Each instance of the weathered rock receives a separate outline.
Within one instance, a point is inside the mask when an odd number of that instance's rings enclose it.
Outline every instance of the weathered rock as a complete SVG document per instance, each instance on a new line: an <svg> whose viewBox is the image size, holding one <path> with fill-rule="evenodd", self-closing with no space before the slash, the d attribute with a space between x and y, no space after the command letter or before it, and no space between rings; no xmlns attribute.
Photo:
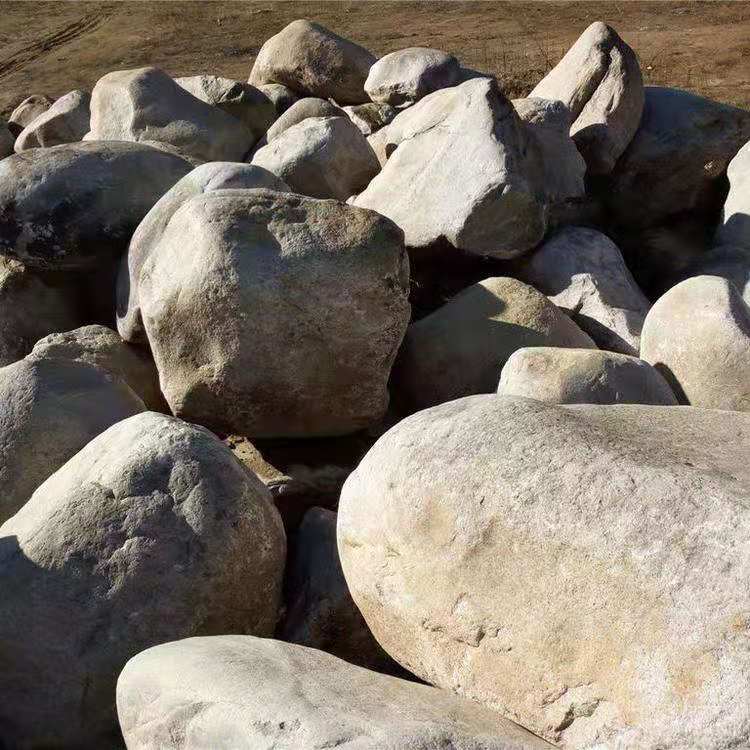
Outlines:
<svg viewBox="0 0 750 750"><path fill-rule="evenodd" d="M21 263L5 256L0 256L0 368L22 358L30 352L36 341L49 333L78 326L82 321L81 313L74 299L70 295L71 289L63 284L54 284L32 272Z"/></svg>
<svg viewBox="0 0 750 750"><path fill-rule="evenodd" d="M750 247L740 247L732 245L718 245L700 256L687 270L685 276L688 277L706 275L722 277L733 283L742 296L746 304L750 305Z"/></svg>
<svg viewBox="0 0 750 750"><path fill-rule="evenodd" d="M192 167L185 161L142 144L126 143L77 143L57 146L14 155L0 162L0 254L15 256L29 266L53 269L98 268L117 257L123 251L135 228L155 202Z"/></svg>
<svg viewBox="0 0 750 750"><path fill-rule="evenodd" d="M589 26L560 61L531 92L530 96L562 101L572 112L571 135L586 161L590 174L606 174L611 172L616 162L631 141L639 126L644 105L644 88L637 56L612 28L599 21Z"/></svg>
<svg viewBox="0 0 750 750"><path fill-rule="evenodd" d="M15 125L21 131L37 117L49 108L54 103L53 99L46 95L31 95L21 102L13 111L9 119L9 126Z"/></svg>
<svg viewBox="0 0 750 750"><path fill-rule="evenodd" d="M344 107L344 110L349 118L359 129L364 136L369 136L391 122L398 112L398 110L390 105L386 104L372 102L369 103Z"/></svg>
<svg viewBox="0 0 750 750"><path fill-rule="evenodd" d="M655 368L637 357L606 351L544 347L527 347L514 352L503 367L497 392L502 395L526 397L553 404L630 404L677 405L677 399L666 381Z"/></svg>
<svg viewBox="0 0 750 750"><path fill-rule="evenodd" d="M81 141L84 135L89 131L90 119L90 93L80 90L74 90L59 99L26 126L22 132L17 137L14 148L17 153L36 147L49 147L62 144Z"/></svg>
<svg viewBox="0 0 750 750"><path fill-rule="evenodd" d="M115 423L143 410L143 403L126 385L103 370L82 362L22 360L0 369L0 523L17 512L45 480L96 436Z"/></svg>
<svg viewBox="0 0 750 750"><path fill-rule="evenodd" d="M299 99L299 95L287 87L281 84L272 83L258 86L257 88L269 98L273 105L277 115L281 115L295 102Z"/></svg>
<svg viewBox="0 0 750 750"><path fill-rule="evenodd" d="M147 412L117 424L93 440L40 487L20 512L0 528L0 643L3 655L0 713L4 741L15 747L108 748L116 735L115 682L127 660L145 648L174 639L227 632L271 635L277 615L285 553L284 531L263 485L208 431L163 415Z"/></svg>
<svg viewBox="0 0 750 750"><path fill-rule="evenodd" d="M582 227L566 227L552 236L525 261L520 271L521 277L540 291L548 295L555 304L569 312L574 321L603 349L638 356L641 331L650 303L637 285L626 265L618 248L607 236L596 230Z"/></svg>
<svg viewBox="0 0 750 750"><path fill-rule="evenodd" d="M536 401L495 395L469 398L424 411L401 422L380 439L345 485L338 514L338 543L344 572L354 599L379 642L398 661L421 678L489 706L565 748L723 748L740 746L747 740L750 666L746 644L748 561L750 557L750 475L747 452L750 436L750 415L679 407L624 405L553 406Z"/></svg>
<svg viewBox="0 0 750 750"><path fill-rule="evenodd" d="M390 218L404 230L407 247L422 248L444 238L454 247L482 255L510 257L523 253L542 239L547 224L543 191L530 171L534 165L526 155L528 134L510 103L500 92L494 80L480 78L431 94L397 116L391 124L371 137L380 141L388 158L382 170L355 200L354 205L372 209Z"/></svg>
<svg viewBox="0 0 750 750"><path fill-rule="evenodd" d="M117 327L122 338L133 343L146 344L147 340L141 317L138 296L139 278L144 262L161 237L170 220L179 207L191 197L215 190L229 188L265 188L285 193L291 189L281 180L263 168L249 164L228 162L211 162L194 169L181 179L156 202L132 235L127 254L123 256L117 282Z"/></svg>
<svg viewBox="0 0 750 750"><path fill-rule="evenodd" d="M284 131L310 117L331 117L344 116L344 111L336 105L326 100L314 97L306 97L298 100L294 103L275 121L266 134L266 142L271 142Z"/></svg>
<svg viewBox="0 0 750 750"><path fill-rule="evenodd" d="M414 411L468 395L495 391L502 368L512 353L523 347L546 346L596 348L590 338L563 312L533 288L512 278L495 277L472 285L436 311L409 326L393 374L394 391L406 408Z"/></svg>
<svg viewBox="0 0 750 750"><path fill-rule="evenodd" d="M253 134L240 120L196 98L161 70L152 67L112 72L99 79L92 92L91 105L91 130L84 140L155 141L164 142L205 161L241 161L254 142Z"/></svg>
<svg viewBox="0 0 750 750"><path fill-rule="evenodd" d="M0 160L14 153L14 148L15 138L7 124L0 118Z"/></svg>
<svg viewBox="0 0 750 750"><path fill-rule="evenodd" d="M331 98L340 104L357 104L366 102L368 98L364 90L364 84L370 68L376 60L372 54L360 46L335 34L319 24L305 20L296 20L289 24L277 34L266 41L261 48L255 61L249 80L256 87L278 82L305 96L312 96L326 99Z"/></svg>
<svg viewBox="0 0 750 750"><path fill-rule="evenodd" d="M218 190L189 199L172 217L160 239L144 262L139 281L139 305L165 396L175 414L222 431L254 437L305 437L345 434L365 427L383 416L388 402L386 381L409 317L408 290L408 262L400 230L378 214L334 202L263 190Z"/></svg>
<svg viewBox="0 0 750 750"><path fill-rule="evenodd" d="M320 651L289 644L247 636L228 635L211 638L194 638L150 648L129 661L118 680L117 695L118 716L127 747L134 750L156 747L173 750L184 747L231 747L237 750L254 750L266 746L281 750L308 748L352 747L361 750L432 750L439 747L467 750L539 750L550 747L539 738L493 712L436 689L361 669Z"/></svg>
<svg viewBox="0 0 750 750"><path fill-rule="evenodd" d="M641 356L660 371L670 383L682 402L701 407L739 411L750 411L750 309L735 286L725 279L712 276L701 276L688 279L672 288L654 304L644 322L641 346Z"/></svg>
<svg viewBox="0 0 750 750"><path fill-rule="evenodd" d="M74 360L91 364L111 373L127 384L150 411L166 411L168 407L160 391L158 373L152 358L147 351L124 342L115 331L100 325L89 325L74 330L58 329L66 332L49 334L37 342L29 355L28 359Z"/></svg>
<svg viewBox="0 0 750 750"><path fill-rule="evenodd" d="M394 106L408 106L434 91L456 85L459 81L460 67L455 57L439 50L420 47L413 47L400 50L387 54L375 62L370 69L364 87L371 101L385 103Z"/></svg>
<svg viewBox="0 0 750 750"><path fill-rule="evenodd" d="M268 170L286 182L296 193L319 198L336 198L342 201L366 187L379 170L379 163L367 140L356 126L345 116L328 117L310 117L276 135L271 142L257 151L252 158L252 163Z"/></svg>
<svg viewBox="0 0 750 750"><path fill-rule="evenodd" d="M240 120L251 132L254 142L262 138L277 117L274 105L270 98L257 88L247 83L211 75L202 75L176 78L175 82L199 100L216 107Z"/></svg>
<svg viewBox="0 0 750 750"><path fill-rule="evenodd" d="M727 171L730 187L722 212L722 220L717 230L715 241L715 245L728 245L746 248L750 253L750 140L738 152L728 165Z"/></svg>

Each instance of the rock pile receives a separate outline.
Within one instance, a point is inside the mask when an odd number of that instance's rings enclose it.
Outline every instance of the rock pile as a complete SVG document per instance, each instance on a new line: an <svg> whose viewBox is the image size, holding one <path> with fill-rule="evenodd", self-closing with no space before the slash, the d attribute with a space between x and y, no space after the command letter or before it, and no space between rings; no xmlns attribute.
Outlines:
<svg viewBox="0 0 750 750"><path fill-rule="evenodd" d="M494 77L466 69L451 52L415 46L378 57L314 22L298 19L263 44L246 82L206 74L175 78L154 67L109 72L91 90L24 98L0 130L0 745L15 750L272 748L291 750L338 747L406 750L659 749L747 747L750 737L750 112L673 89L644 86L636 54L610 26L595 22L525 98L510 101Z"/></svg>

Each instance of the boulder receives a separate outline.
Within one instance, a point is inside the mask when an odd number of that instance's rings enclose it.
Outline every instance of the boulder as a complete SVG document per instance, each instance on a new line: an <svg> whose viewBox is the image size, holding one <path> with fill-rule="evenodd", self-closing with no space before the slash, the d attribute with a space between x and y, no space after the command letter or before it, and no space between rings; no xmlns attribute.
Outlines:
<svg viewBox="0 0 750 750"><path fill-rule="evenodd" d="M337 35L319 24L305 20L295 20L263 44L257 56L248 83L259 86L275 83L283 84L301 95L326 99L331 98L340 104L358 104L366 102L368 98L364 90L364 84L370 68L376 60L372 54L360 46Z"/></svg>
<svg viewBox="0 0 750 750"><path fill-rule="evenodd" d="M380 439L345 484L338 513L338 543L342 566L353 597L378 641L393 658L422 679L490 707L564 748L703 748L710 750L741 746L746 741L750 711L750 664L747 648L747 585L750 554L750 475L747 446L750 442L750 415L682 407L630 405L553 405L521 398L483 394L409 416Z"/></svg>
<svg viewBox="0 0 750 750"><path fill-rule="evenodd" d="M277 116L274 105L270 98L257 88L247 83L211 75L201 75L177 78L175 82L199 100L216 107L239 120L250 130L254 142L262 138Z"/></svg>
<svg viewBox="0 0 750 750"><path fill-rule="evenodd" d="M613 352L585 349L570 349L550 347L527 347L514 352L503 367L497 392L502 395L524 397L555 404L628 404L677 405L677 400L669 385L656 369L639 358Z"/></svg>
<svg viewBox="0 0 750 750"><path fill-rule="evenodd" d="M703 275L718 276L722 277L733 283L742 296L746 304L750 305L750 246L719 245L704 253L692 264L688 268L685 274L686 278Z"/></svg>
<svg viewBox="0 0 750 750"><path fill-rule="evenodd" d="M14 148L15 138L8 125L0 118L0 160L14 153Z"/></svg>
<svg viewBox="0 0 750 750"><path fill-rule="evenodd" d="M390 105L372 102L364 104L348 106L343 108L350 120L359 128L363 135L369 136L376 132L381 128L391 122L398 112L398 110Z"/></svg>
<svg viewBox="0 0 750 750"><path fill-rule="evenodd" d="M263 85L257 87L260 91L266 95L273 105L277 115L281 115L295 102L299 99L299 95L287 87L281 84L272 83Z"/></svg>
<svg viewBox="0 0 750 750"><path fill-rule="evenodd" d="M18 130L18 134L37 117L49 108L54 103L53 99L46 95L31 95L21 102L13 111L9 118L8 122L10 127L15 126Z"/></svg>
<svg viewBox="0 0 750 750"><path fill-rule="evenodd" d="M513 352L523 347L546 346L596 348L592 340L563 312L533 288L512 278L496 277L487 279L469 287L436 311L409 326L394 370L393 388L405 409L416 410L472 394L494 392L504 365Z"/></svg>
<svg viewBox="0 0 750 750"><path fill-rule="evenodd" d="M641 72L636 54L611 27L601 22L595 22L588 27L560 61L531 92L530 96L562 101L572 112L571 136L587 162L589 175L608 174L631 141L639 126L644 105L644 89Z"/></svg>
<svg viewBox="0 0 750 750"><path fill-rule="evenodd" d="M168 409L160 390L158 374L153 360L147 350L133 346L123 341L115 331L100 325L88 325L74 330L60 329L67 332L49 334L37 342L27 358L33 360L70 360L84 362L94 365L114 375L128 385L150 411L167 411Z"/></svg>
<svg viewBox="0 0 750 750"><path fill-rule="evenodd" d="M90 119L90 93L80 90L75 90L63 96L28 124L17 137L14 148L17 153L36 147L49 147L62 144L81 141L84 135L89 131Z"/></svg>
<svg viewBox="0 0 750 750"><path fill-rule="evenodd" d="M264 487L214 435L203 429L151 411L120 422L90 442L36 491L24 508L0 528L0 647L3 655L0 712L3 740L13 747L65 747L87 749L119 746L115 707L115 682L126 661L144 649L173 639L230 632L270 636L277 618L285 551L284 531Z"/></svg>
<svg viewBox="0 0 750 750"><path fill-rule="evenodd" d="M735 286L727 279L711 276L699 276L685 280L671 289L654 304L644 322L641 345L641 356L664 375L682 402L701 407L738 411L750 411L750 309Z"/></svg>
<svg viewBox="0 0 750 750"><path fill-rule="evenodd" d="M143 410L143 403L124 383L107 372L84 362L43 360L37 361L22 360L0 369L0 523L13 516L45 480L96 436L112 425Z"/></svg>
<svg viewBox="0 0 750 750"><path fill-rule="evenodd" d="M336 513L322 508L313 507L306 512L291 544L285 584L286 596L285 616L277 632L279 637L284 641L322 650L353 664L380 672L397 673L400 669L377 643L352 599L342 572L336 544Z"/></svg>
<svg viewBox="0 0 750 750"><path fill-rule="evenodd" d="M411 47L386 54L371 66L364 87L366 92L372 101L391 105L395 107L409 106L433 91L457 85L460 77L460 66L455 57L440 50L420 47Z"/></svg>
<svg viewBox="0 0 750 750"><path fill-rule="evenodd" d="M730 186L724 205L722 213L722 219L715 236L715 245L725 245L736 246L744 248L750 253L750 139L738 152L730 162L727 168L727 175Z"/></svg>
<svg viewBox="0 0 750 750"><path fill-rule="evenodd" d="M82 316L75 299L71 294L72 290L65 284L54 283L34 273L17 260L0 255L0 367L13 363L29 353L37 340L52 332L74 328L82 323Z"/></svg>
<svg viewBox="0 0 750 750"><path fill-rule="evenodd" d="M78 143L61 145L14 155L0 162L0 254L15 256L29 266L50 269L98 269L121 254L137 225L157 200L192 167L183 160L139 143Z"/></svg>
<svg viewBox="0 0 750 750"><path fill-rule="evenodd" d="M297 195L261 190L217 190L189 199L174 214L142 266L138 290L141 315L160 375L162 390L174 414L225 433L257 437L307 437L344 434L361 429L383 417L388 401L386 381L409 318L408 263L400 230L382 216L333 201L320 201Z"/></svg>
<svg viewBox="0 0 750 750"><path fill-rule="evenodd" d="M297 193L318 198L334 198L343 201L365 188L379 170L379 163L369 144L358 128L345 116L329 117L311 117L285 130L253 155L252 163L268 170L283 180Z"/></svg>
<svg viewBox="0 0 750 750"><path fill-rule="evenodd" d="M240 120L196 98L158 68L148 67L137 69L112 72L99 79L92 92L91 105L91 129L84 140L127 141L153 141L164 142L203 161L241 161L254 143L253 133Z"/></svg>
<svg viewBox="0 0 750 750"><path fill-rule="evenodd" d="M344 747L360 750L431 750L440 747L468 750L539 750L551 747L527 731L491 711L434 688L371 672L314 649L235 634L209 638L192 638L151 648L129 661L117 682L117 703L121 729L129 750L218 747L248 750L269 747L280 750Z"/></svg>
<svg viewBox="0 0 750 750"><path fill-rule="evenodd" d="M617 246L605 235L597 230L583 227L566 227L545 241L523 264L519 272L524 280L550 297L551 301L568 312L576 323L603 349L638 356L641 331L650 303L636 283L627 267Z"/></svg>
<svg viewBox="0 0 750 750"><path fill-rule="evenodd" d="M458 86L433 93L398 115L391 124L370 138L380 140L388 157L382 170L354 201L355 205L374 210L388 217L404 230L407 247L424 248L444 238L455 248L482 255L510 257L523 253L542 240L546 226L546 213L540 176L530 173L535 164L527 154L528 134L509 101L500 92L494 79L477 78Z"/></svg>
<svg viewBox="0 0 750 750"><path fill-rule="evenodd" d="M266 133L266 142L269 143L289 128L311 117L331 117L344 116L344 111L336 105L324 99L312 97L306 97L298 100L289 107L273 124Z"/></svg>
<svg viewBox="0 0 750 750"><path fill-rule="evenodd" d="M291 189L281 180L263 168L249 164L228 162L211 162L195 168L181 179L156 202L132 235L127 253L123 256L117 280L117 328L123 339L132 343L146 344L147 340L141 317L138 296L139 277L145 260L158 242L173 215L181 205L191 197L214 190L228 188L265 188L280 192L287 192Z"/></svg>

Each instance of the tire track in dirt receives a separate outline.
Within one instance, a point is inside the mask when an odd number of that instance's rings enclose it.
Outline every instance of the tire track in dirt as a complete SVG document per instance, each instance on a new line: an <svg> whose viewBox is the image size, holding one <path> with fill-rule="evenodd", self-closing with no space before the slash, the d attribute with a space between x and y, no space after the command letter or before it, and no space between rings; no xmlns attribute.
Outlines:
<svg viewBox="0 0 750 750"><path fill-rule="evenodd" d="M5 58L0 58L0 79L41 56L96 29L108 18L105 13L95 13L87 15L63 28L32 43L15 53Z"/></svg>

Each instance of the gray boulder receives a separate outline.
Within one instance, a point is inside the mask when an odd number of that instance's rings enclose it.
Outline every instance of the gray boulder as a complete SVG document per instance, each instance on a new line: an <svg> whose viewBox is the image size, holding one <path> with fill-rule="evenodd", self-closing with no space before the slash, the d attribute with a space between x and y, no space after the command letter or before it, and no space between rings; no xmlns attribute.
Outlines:
<svg viewBox="0 0 750 750"><path fill-rule="evenodd" d="M266 133L266 142L269 143L289 128L311 117L331 117L344 116L344 111L336 105L324 99L313 97L304 97L293 103L273 124Z"/></svg>
<svg viewBox="0 0 750 750"><path fill-rule="evenodd" d="M364 670L319 651L277 641L234 635L209 638L192 638L151 648L129 661L118 680L117 702L120 725L129 750L213 747L253 750L263 747L285 750L341 747L365 750L434 750L439 747L462 750L542 750L551 746L502 716L441 690Z"/></svg>
<svg viewBox="0 0 750 750"><path fill-rule="evenodd" d="M295 102L299 99L299 95L284 85L275 83L259 85L257 88L270 100L275 110L277 115L281 115Z"/></svg>
<svg viewBox="0 0 750 750"><path fill-rule="evenodd" d="M387 104L371 102L365 104L348 106L343 108L350 120L359 128L363 135L369 136L391 122L398 112L397 109Z"/></svg>
<svg viewBox="0 0 750 750"><path fill-rule="evenodd" d="M163 142L204 161L241 161L254 143L253 133L238 119L192 95L161 70L151 67L112 72L99 79L92 92L91 105L91 129L84 140L127 141L152 141Z"/></svg>
<svg viewBox="0 0 750 750"><path fill-rule="evenodd" d="M644 105L644 86L636 54L611 27L601 22L595 22L589 26L560 61L531 92L530 96L562 101L572 112L571 136L585 159L590 174L609 174L630 142L639 126Z"/></svg>
<svg viewBox="0 0 750 750"><path fill-rule="evenodd" d="M514 352L503 367L497 391L500 395L519 396L555 404L625 404L677 405L677 400L669 385L659 372L646 362L635 357L606 351L544 347L527 347Z"/></svg>
<svg viewBox="0 0 750 750"><path fill-rule="evenodd" d="M57 270L61 269L100 268L120 255L137 225L158 199L192 167L183 160L139 143L78 143L57 146L14 155L0 162L0 254L15 256L29 266Z"/></svg>
<svg viewBox="0 0 750 750"><path fill-rule="evenodd" d="M592 340L563 312L533 288L512 278L497 277L487 279L469 287L434 312L409 326L394 370L393 381L394 393L406 409L417 410L472 394L495 392L502 368L511 354L520 348L532 346L547 346L596 348Z"/></svg>
<svg viewBox="0 0 750 750"><path fill-rule="evenodd" d="M14 148L15 138L8 125L0 118L0 160L14 153Z"/></svg>
<svg viewBox="0 0 750 750"><path fill-rule="evenodd" d="M90 93L80 90L75 90L63 96L28 124L17 137L14 148L17 153L36 147L49 147L62 144L81 141L89 130L90 122Z"/></svg>
<svg viewBox="0 0 750 750"><path fill-rule="evenodd" d="M74 330L58 329L66 332L49 334L36 343L28 357L31 360L71 360L89 363L116 376L130 387L150 411L167 411L168 407L160 391L158 374L153 360L147 350L133 346L123 341L115 331L100 325L88 325Z"/></svg>
<svg viewBox="0 0 750 750"><path fill-rule="evenodd" d="M721 222L717 230L714 242L716 246L724 245L742 247L750 253L750 139L737 153L730 162L727 168L727 175L730 186L723 208Z"/></svg>
<svg viewBox="0 0 750 750"><path fill-rule="evenodd" d="M132 343L146 344L147 340L141 317L138 296L139 279L144 262L153 248L158 242L172 217L179 207L191 197L215 190L229 188L265 188L280 192L287 192L291 189L281 180L263 168L243 163L225 162L211 162L195 168L174 184L153 206L132 234L128 250L123 256L117 280L117 328L123 339Z"/></svg>
<svg viewBox="0 0 750 750"><path fill-rule="evenodd" d="M686 269L685 277L700 276L705 275L722 277L733 283L742 296L746 304L750 305L750 246L722 245L714 246L708 251L701 254L699 258Z"/></svg>
<svg viewBox="0 0 750 750"><path fill-rule="evenodd" d="M407 669L433 684L493 708L565 749L644 748L721 750L746 743L750 713L750 665L746 640L750 530L750 415L682 407L627 405L551 405L528 399L492 395L467 398L418 413L399 423L378 441L345 484L338 513L338 542L342 565L352 595L379 643Z"/></svg>
<svg viewBox="0 0 750 750"><path fill-rule="evenodd" d="M115 709L115 683L126 661L147 647L175 639L230 632L271 636L277 616L286 543L280 520L262 483L235 460L228 449L209 431L163 415L145 413L119 423L94 439L41 486L20 512L0 528L0 645L3 655L3 679L0 685L0 719L4 741L13 747L70 747L88 749L119 746Z"/></svg>
<svg viewBox="0 0 750 750"><path fill-rule="evenodd" d="M37 117L49 108L54 103L53 99L46 95L31 95L25 99L15 108L10 116L8 121L10 126L15 126L21 131Z"/></svg>
<svg viewBox="0 0 750 750"><path fill-rule="evenodd" d="M420 47L411 47L387 54L375 62L370 69L364 87L371 101L389 104L396 107L411 105L428 94L437 90L457 85L460 77L460 66L455 57L439 50Z"/></svg>
<svg viewBox="0 0 750 750"><path fill-rule="evenodd" d="M382 417L388 402L386 382L409 317L408 262L400 230L382 216L333 201L321 201L285 193L260 190L217 190L189 199L174 213L161 237L144 262L139 279L139 308L159 373L162 389L174 414L221 431L253 437L307 437L344 434L363 428Z"/></svg>
<svg viewBox="0 0 750 750"><path fill-rule="evenodd" d="M112 425L143 410L144 404L125 384L109 373L87 363L70 361L36 361L22 360L0 369L0 522L5 521L18 511L44 481L91 440Z"/></svg>
<svg viewBox="0 0 750 750"><path fill-rule="evenodd" d="M626 265L618 248L607 236L596 230L583 227L566 227L547 240L525 260L520 270L521 277L540 291L548 295L555 304L568 312L572 318L602 349L637 356L639 352L641 331L650 303L636 283Z"/></svg>
<svg viewBox="0 0 750 750"><path fill-rule="evenodd" d="M659 370L671 384L682 403L709 408L750 412L750 309L735 286L727 279L711 276L700 276L687 279L671 289L654 304L644 322L641 345L641 357Z"/></svg>
<svg viewBox="0 0 750 750"><path fill-rule="evenodd" d="M305 20L295 20L263 44L257 56L248 83L259 86L275 83L282 84L302 95L326 99L331 98L342 105L363 103L369 100L363 88L370 68L377 59L369 52L358 45L337 35L319 24Z"/></svg>
<svg viewBox="0 0 750 750"><path fill-rule="evenodd" d="M345 116L328 117L310 117L287 129L253 155L252 164L263 167L287 183L296 193L318 198L334 198L343 201L364 189L379 171L379 163L367 140L356 126Z"/></svg>

